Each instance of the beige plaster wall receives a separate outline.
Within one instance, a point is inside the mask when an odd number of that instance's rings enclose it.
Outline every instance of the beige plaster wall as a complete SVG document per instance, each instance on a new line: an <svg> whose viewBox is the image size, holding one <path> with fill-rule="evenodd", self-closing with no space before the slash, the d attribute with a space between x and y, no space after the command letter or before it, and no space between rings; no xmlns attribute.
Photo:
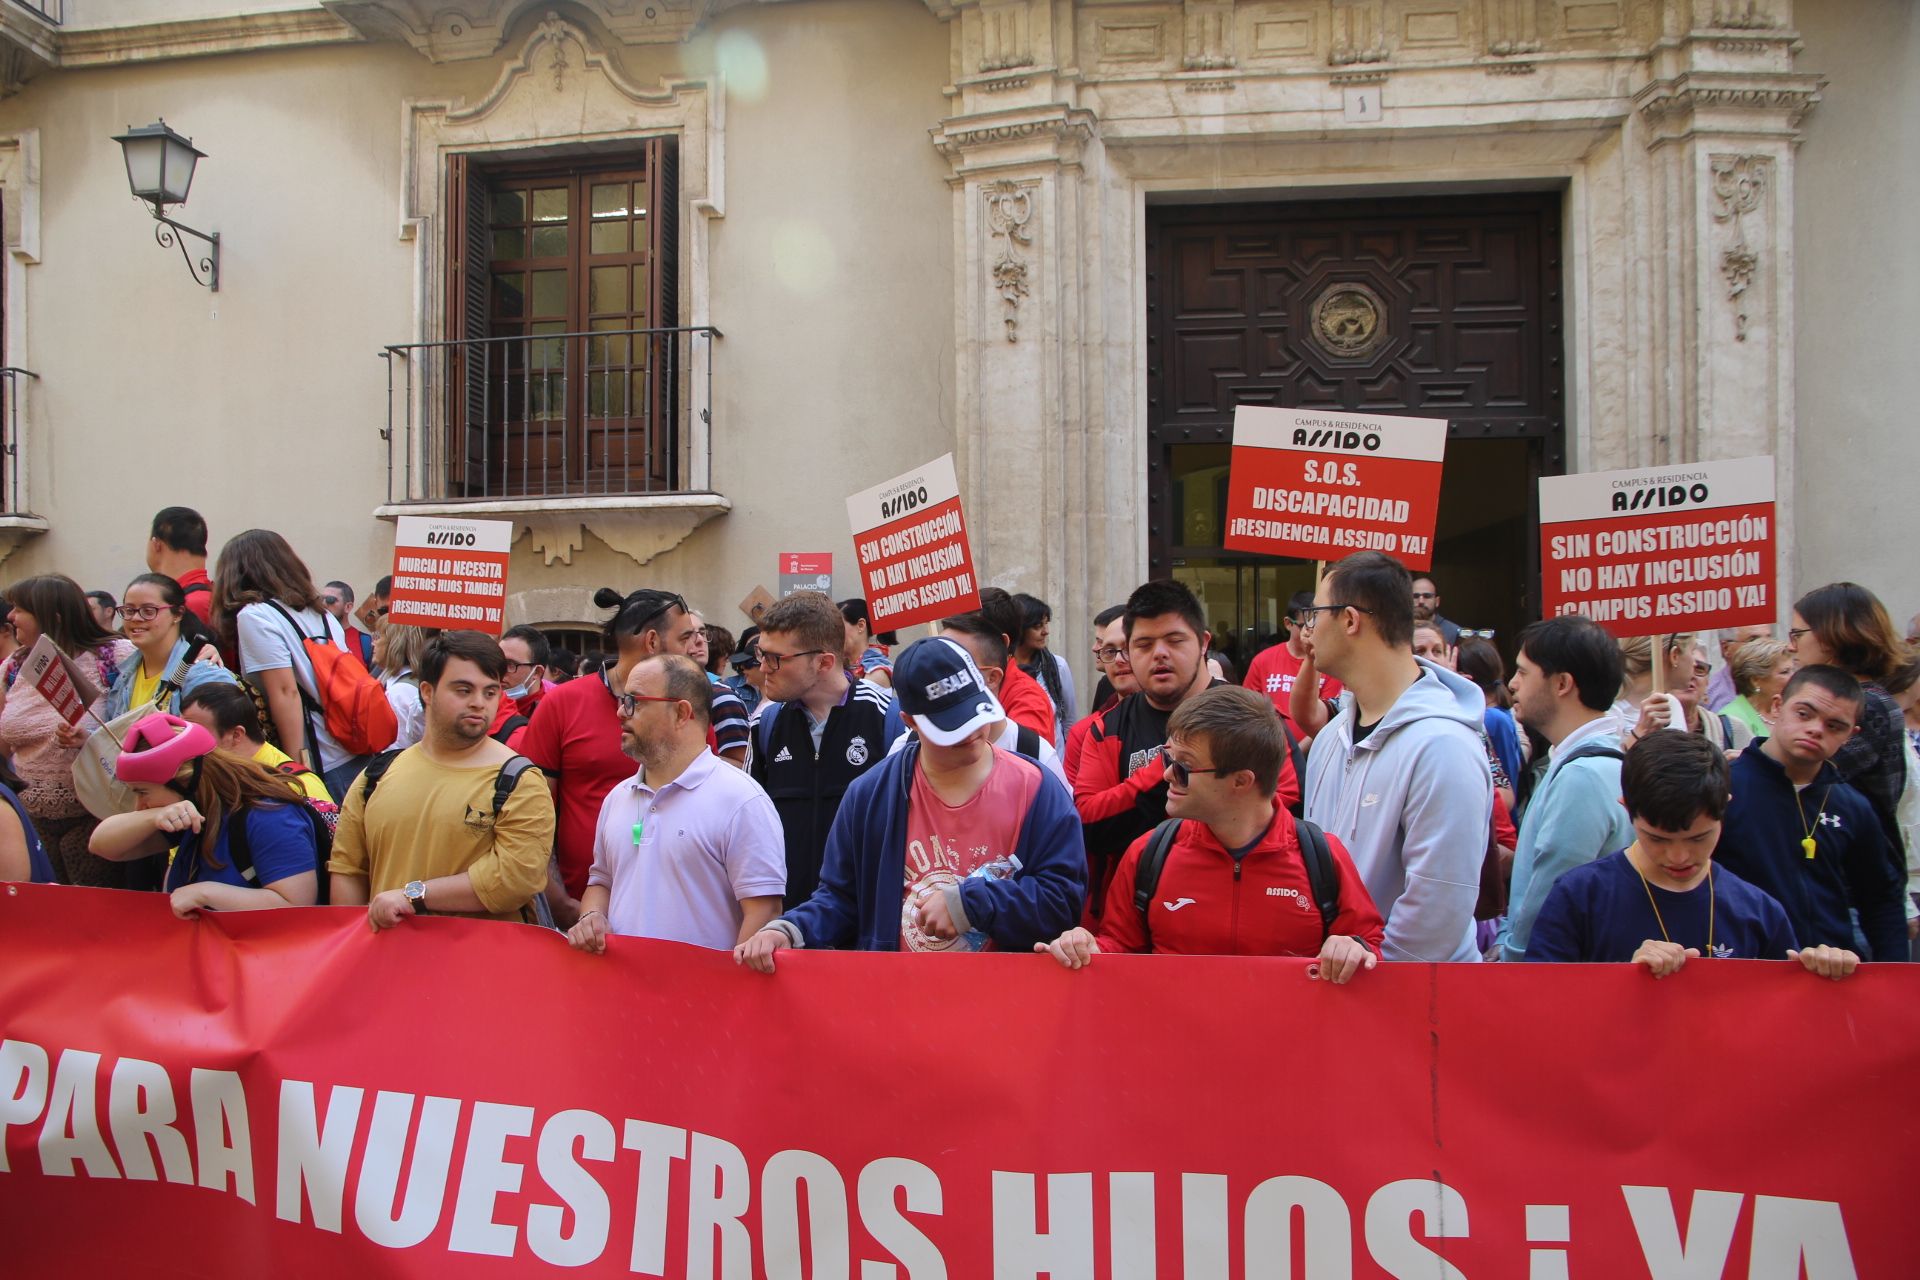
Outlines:
<svg viewBox="0 0 1920 1280"><path fill-rule="evenodd" d="M1808 118L1797 172L1797 400L1800 428L1798 491L1801 515L1796 580L1799 591L1840 578L1860 581L1880 594L1901 625L1920 607L1920 571L1915 561L1920 454L1913 336L1920 331L1920 240L1913 235L1913 213L1920 199L1920 9L1908 0L1825 0L1794 6L1806 47L1798 62L1830 78L1820 105Z"/></svg>
<svg viewBox="0 0 1920 1280"><path fill-rule="evenodd" d="M481 98L538 17L518 23L500 58L438 66L397 45L369 45L241 55L48 74L0 106L0 133L41 130L41 262L5 264L25 286L25 315L10 338L12 360L42 375L31 394L29 508L53 524L0 565L0 582L55 569L116 592L140 566L150 513L173 502L198 507L220 538L259 524L285 532L320 579L342 575L362 590L390 564L391 526L370 514L386 497L384 344L412 340L413 246L399 238L402 101L411 98ZM745 624L732 607L757 582L772 587L778 550L832 550L848 594L854 589L843 497L951 447L952 352L950 192L926 131L945 111L947 31L917 0L823 0L805 5L749 7L713 24L687 45L621 49L626 72L640 83L723 72L726 79L726 216L712 225L712 321L726 333L717 361L713 477L736 508L643 568L591 537L566 565L517 548L512 589L657 585L683 590L733 630ZM221 292L212 295L189 280L177 252L154 244L151 217L128 195L115 132L162 116L208 152L180 221L223 232Z"/></svg>

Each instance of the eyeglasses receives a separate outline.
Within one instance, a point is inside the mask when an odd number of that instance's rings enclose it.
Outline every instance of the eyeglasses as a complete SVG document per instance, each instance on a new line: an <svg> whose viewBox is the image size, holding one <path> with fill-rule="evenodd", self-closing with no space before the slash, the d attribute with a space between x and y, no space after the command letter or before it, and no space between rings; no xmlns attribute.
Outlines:
<svg viewBox="0 0 1920 1280"><path fill-rule="evenodd" d="M526 662L519 662L508 660L506 664L506 671L510 674L520 671L532 669L540 664L535 663L530 661Z"/></svg>
<svg viewBox="0 0 1920 1280"><path fill-rule="evenodd" d="M640 695L628 693L617 696L616 706L619 717L624 720L633 717L640 703L672 703L684 701L676 698L652 695Z"/></svg>
<svg viewBox="0 0 1920 1280"><path fill-rule="evenodd" d="M1461 639L1476 638L1490 640L1494 639L1496 632L1492 629L1471 629L1461 628L1457 634Z"/></svg>
<svg viewBox="0 0 1920 1280"><path fill-rule="evenodd" d="M1126 650L1118 646L1095 647L1092 652L1097 661L1108 663L1113 662L1126 656Z"/></svg>
<svg viewBox="0 0 1920 1280"><path fill-rule="evenodd" d="M1349 603L1334 603L1325 605L1313 605L1304 610L1299 625L1302 630L1314 630L1319 620L1318 613L1339 610L1351 608L1358 612L1372 616L1376 611Z"/></svg>
<svg viewBox="0 0 1920 1280"><path fill-rule="evenodd" d="M120 605L112 611L124 619L150 621L164 613L173 612L172 607L149 605Z"/></svg>
<svg viewBox="0 0 1920 1280"><path fill-rule="evenodd" d="M1437 592L1425 592L1415 591L1411 594L1414 600L1430 600L1437 599Z"/></svg>
<svg viewBox="0 0 1920 1280"><path fill-rule="evenodd" d="M786 654L761 649L761 659L766 671L775 674L787 660L819 655L830 651L822 649L817 649Z"/></svg>
<svg viewBox="0 0 1920 1280"><path fill-rule="evenodd" d="M1192 776L1197 774L1212 775L1229 775L1240 770L1220 767L1201 769L1189 767L1170 757L1166 757L1164 767L1165 776L1173 785L1183 788L1188 786Z"/></svg>
<svg viewBox="0 0 1920 1280"><path fill-rule="evenodd" d="M321 598L324 604L331 606L339 604L341 598L336 595L323 595Z"/></svg>
<svg viewBox="0 0 1920 1280"><path fill-rule="evenodd" d="M1812 628L1790 628L1787 633L1788 644L1797 643L1799 638L1811 633Z"/></svg>

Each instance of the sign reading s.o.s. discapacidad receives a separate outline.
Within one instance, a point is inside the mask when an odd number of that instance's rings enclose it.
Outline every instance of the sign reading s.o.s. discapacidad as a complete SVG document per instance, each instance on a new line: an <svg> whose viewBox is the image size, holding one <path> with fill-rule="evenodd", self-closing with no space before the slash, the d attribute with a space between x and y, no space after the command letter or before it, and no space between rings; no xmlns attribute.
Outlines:
<svg viewBox="0 0 1920 1280"><path fill-rule="evenodd" d="M1242 405L1236 407L1224 545L1226 549L1330 561L1363 549L1384 552L1416 571L1431 568L1447 423L1436 419Z"/></svg>

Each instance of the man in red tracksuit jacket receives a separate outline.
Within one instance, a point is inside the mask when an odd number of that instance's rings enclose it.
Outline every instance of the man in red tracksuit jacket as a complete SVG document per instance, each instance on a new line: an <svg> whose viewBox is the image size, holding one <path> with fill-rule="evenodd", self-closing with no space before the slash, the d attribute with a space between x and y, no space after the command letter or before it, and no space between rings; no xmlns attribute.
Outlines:
<svg viewBox="0 0 1920 1280"><path fill-rule="evenodd" d="M1081 968L1101 951L1317 957L1311 975L1341 984L1377 964L1385 924L1343 846L1325 836L1338 903L1330 926L1322 912L1292 818L1278 801L1277 786L1288 744L1268 700L1247 689L1221 685L1184 700L1170 719L1164 758L1169 816L1183 820L1165 858L1144 916L1136 903L1140 863L1153 838L1150 832L1129 846L1113 878L1097 934L1079 926L1037 947L1069 968Z"/></svg>
<svg viewBox="0 0 1920 1280"><path fill-rule="evenodd" d="M1161 753L1168 734L1169 718L1186 699L1227 682L1210 680L1205 658L1210 639L1199 602L1184 584L1162 579L1141 585L1130 597L1123 617L1129 666L1141 690L1094 720L1073 777L1074 802L1084 824L1089 862L1090 921L1104 909L1106 887L1124 850L1167 815ZM1288 753L1283 751L1277 794L1282 807L1297 808L1301 789Z"/></svg>

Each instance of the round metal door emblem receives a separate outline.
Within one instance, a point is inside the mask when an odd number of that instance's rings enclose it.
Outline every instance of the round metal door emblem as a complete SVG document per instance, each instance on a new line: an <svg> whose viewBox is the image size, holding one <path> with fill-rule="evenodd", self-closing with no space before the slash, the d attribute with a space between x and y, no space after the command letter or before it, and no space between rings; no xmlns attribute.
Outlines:
<svg viewBox="0 0 1920 1280"><path fill-rule="evenodd" d="M1349 359L1363 357L1373 352L1387 336L1385 308L1376 294L1366 285L1352 282L1340 282L1328 286L1314 302L1311 313L1312 333L1319 345L1336 357Z"/></svg>

